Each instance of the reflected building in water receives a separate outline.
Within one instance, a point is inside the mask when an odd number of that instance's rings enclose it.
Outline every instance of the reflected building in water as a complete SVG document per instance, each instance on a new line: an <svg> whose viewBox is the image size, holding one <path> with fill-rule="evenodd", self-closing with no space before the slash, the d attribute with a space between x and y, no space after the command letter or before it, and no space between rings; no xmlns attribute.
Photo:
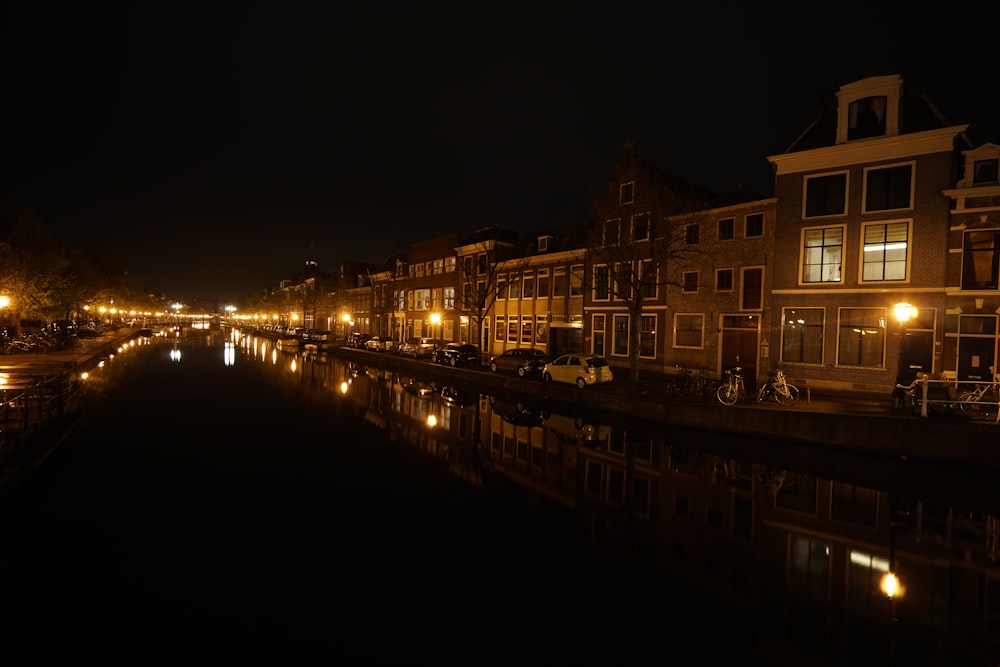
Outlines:
<svg viewBox="0 0 1000 667"><path fill-rule="evenodd" d="M759 636L780 645L820 652L846 664L997 664L1000 660L1000 547L996 488L978 471L928 470L915 464L703 432L686 431L609 414L581 414L478 392L475 387L447 386L321 355L270 354L248 336L242 344L249 357L273 369L282 383L307 387L335 410L348 410L382 430L393 440L413 446L472 484L512 483L572 510L587 524L595 552L678 578L755 620ZM900 589L892 599L882 591L882 580L890 571L898 575Z"/></svg>

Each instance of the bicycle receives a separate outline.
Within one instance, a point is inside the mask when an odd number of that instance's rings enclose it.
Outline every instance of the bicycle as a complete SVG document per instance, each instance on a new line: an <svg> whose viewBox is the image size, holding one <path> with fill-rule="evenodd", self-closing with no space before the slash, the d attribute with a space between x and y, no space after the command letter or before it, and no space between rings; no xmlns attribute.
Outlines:
<svg viewBox="0 0 1000 667"><path fill-rule="evenodd" d="M767 398L771 398L780 405L787 406L794 404L799 398L800 394L798 388L788 382L783 370L780 367L769 372L769 376L766 382L762 383L758 391L757 402L761 403Z"/></svg>
<svg viewBox="0 0 1000 667"><path fill-rule="evenodd" d="M742 372L742 367L736 366L725 371L726 380L718 388L715 395L721 403L725 405L730 406L745 398L745 387Z"/></svg>
<svg viewBox="0 0 1000 667"><path fill-rule="evenodd" d="M958 397L958 403L961 410L968 418L975 420L980 420L985 419L995 410L999 408L997 402L988 400L993 397L994 388L997 383L980 383L975 386L975 389L964 392Z"/></svg>

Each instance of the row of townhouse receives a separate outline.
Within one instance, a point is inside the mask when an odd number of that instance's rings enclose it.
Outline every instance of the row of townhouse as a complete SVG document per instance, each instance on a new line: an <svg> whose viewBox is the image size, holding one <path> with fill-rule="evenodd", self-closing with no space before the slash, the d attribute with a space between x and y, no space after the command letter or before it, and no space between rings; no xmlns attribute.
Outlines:
<svg viewBox="0 0 1000 667"><path fill-rule="evenodd" d="M1000 228L999 145L972 146L964 125L950 125L927 97L905 93L899 75L872 77L840 87L837 108L816 118L785 153L767 157L775 171L775 197L765 198L742 191L720 198L638 158L634 143L628 143L606 195L594 202L591 222L579 230L562 229L531 236L526 247L516 235L497 229L479 230L464 240L457 233L412 245L408 253L355 277L338 299L344 312L331 318L349 320L355 330L402 339L419 335L478 344L485 358L511 347L537 347L552 357L568 352L599 353L636 379L645 370L701 369L715 374L739 364L752 382L778 364L801 386L884 391L920 372L967 381L991 379L998 352ZM912 306L909 321L897 320L896 304Z"/></svg>

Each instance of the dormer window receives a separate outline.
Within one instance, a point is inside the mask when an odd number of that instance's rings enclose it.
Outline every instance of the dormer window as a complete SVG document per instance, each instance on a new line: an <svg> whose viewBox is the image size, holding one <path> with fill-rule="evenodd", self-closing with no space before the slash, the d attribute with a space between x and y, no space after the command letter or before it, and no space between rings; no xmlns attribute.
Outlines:
<svg viewBox="0 0 1000 667"><path fill-rule="evenodd" d="M973 168L973 185L998 184L998 158L991 158L993 159L975 160Z"/></svg>
<svg viewBox="0 0 1000 667"><path fill-rule="evenodd" d="M539 253L548 252L549 244L552 237L550 236L540 236L538 238L537 249Z"/></svg>
<svg viewBox="0 0 1000 667"><path fill-rule="evenodd" d="M897 136L901 133L899 120L902 94L902 78L897 75L872 77L841 86L837 94L838 102L837 144L842 144L848 141Z"/></svg>
<svg viewBox="0 0 1000 667"><path fill-rule="evenodd" d="M886 120L887 100L886 96L871 96L853 102L849 105L848 122L848 140L861 139L886 135Z"/></svg>

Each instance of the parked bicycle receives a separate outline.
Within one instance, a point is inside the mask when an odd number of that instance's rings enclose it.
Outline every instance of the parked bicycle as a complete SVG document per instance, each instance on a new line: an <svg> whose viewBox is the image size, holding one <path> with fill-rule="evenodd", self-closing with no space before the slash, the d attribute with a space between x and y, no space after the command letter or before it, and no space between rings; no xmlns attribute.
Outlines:
<svg viewBox="0 0 1000 667"><path fill-rule="evenodd" d="M724 371L725 378L723 383L717 388L716 395L719 401L725 405L730 406L745 398L745 387L742 372L742 367L738 365L730 369Z"/></svg>
<svg viewBox="0 0 1000 667"><path fill-rule="evenodd" d="M961 410L968 418L975 420L981 420L985 419L995 412L999 407L995 393L996 383L980 383L972 390L963 392L958 398L958 403Z"/></svg>
<svg viewBox="0 0 1000 667"><path fill-rule="evenodd" d="M782 368L778 367L769 371L769 375L767 381L762 383L758 391L757 402L761 403L766 399L771 398L780 405L787 406L794 404L799 398L800 394L798 388L788 382L784 372Z"/></svg>

